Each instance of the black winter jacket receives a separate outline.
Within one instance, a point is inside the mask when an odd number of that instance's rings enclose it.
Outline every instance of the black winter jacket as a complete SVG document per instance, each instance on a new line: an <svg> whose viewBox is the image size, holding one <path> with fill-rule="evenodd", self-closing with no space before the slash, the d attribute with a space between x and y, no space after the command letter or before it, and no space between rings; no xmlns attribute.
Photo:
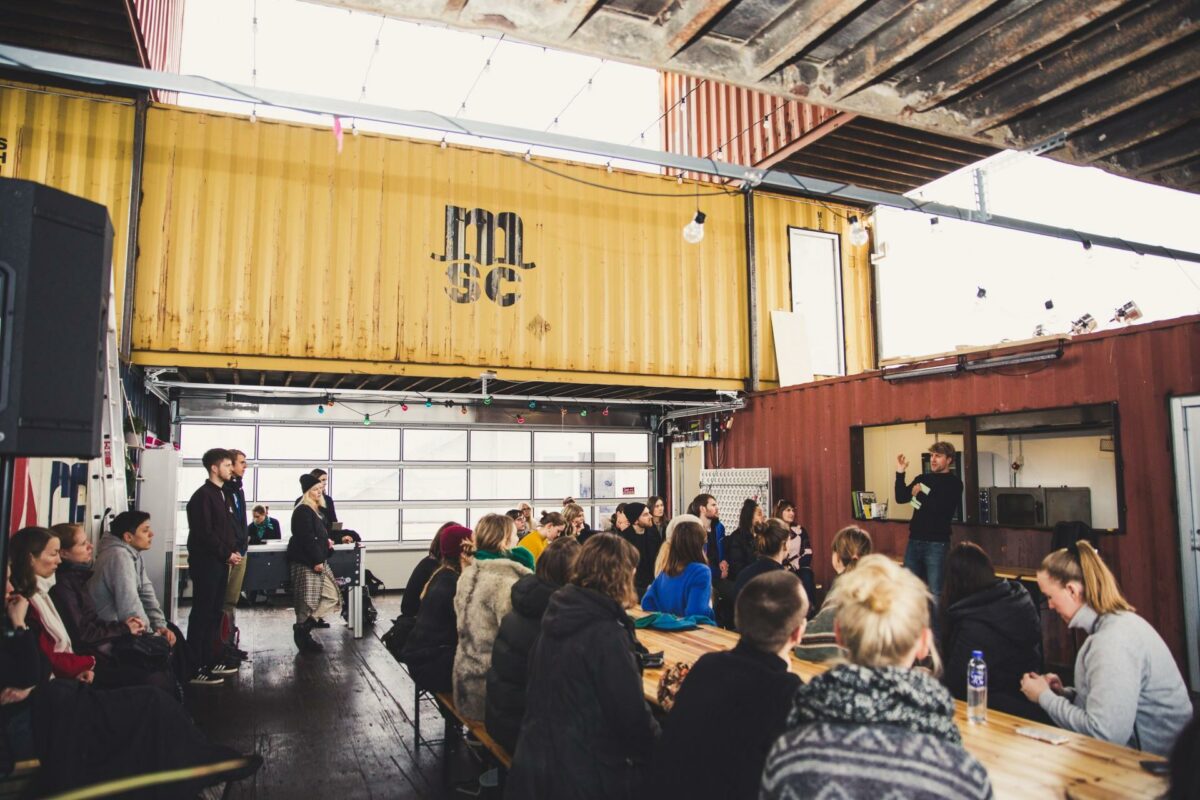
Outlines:
<svg viewBox="0 0 1200 800"><path fill-rule="evenodd" d="M635 574L635 588L639 597L643 595L655 579L654 568L662 542L662 537L654 527L648 528L643 534L637 534L635 528L631 525L623 531L613 530L617 534L635 547L639 554L639 559Z"/></svg>
<svg viewBox="0 0 1200 800"><path fill-rule="evenodd" d="M965 701L967 666L973 650L981 650L988 669L988 706L996 710L1038 720L1047 719L1040 708L1026 699L1020 691L1020 680L1026 672L1042 672L1042 633L1039 615L1027 590L1017 581L998 580L993 586L959 600L947 609L942 632L942 653L945 666L942 680L956 698Z"/></svg>
<svg viewBox="0 0 1200 800"><path fill-rule="evenodd" d="M560 587L533 575L524 575L511 588L512 609L502 621L493 647L491 665L487 676L485 725L489 734L511 754L515 751L522 718L525 710L529 659L540 632L542 619L553 594Z"/></svg>
<svg viewBox="0 0 1200 800"><path fill-rule="evenodd" d="M291 535L287 547L287 561L303 564L311 569L327 560L330 552L330 539L324 523L319 515L307 505L298 505L293 511L291 521Z"/></svg>
<svg viewBox="0 0 1200 800"><path fill-rule="evenodd" d="M756 799L765 761L772 744L783 733L795 694L802 682L780 657L740 642L732 651L705 654L695 664L680 687L674 706L667 716L653 766L652 786L647 796L721 800Z"/></svg>
<svg viewBox="0 0 1200 800"><path fill-rule="evenodd" d="M131 632L123 621L108 622L100 619L87 585L93 571L87 566L63 560L56 573L56 583L50 590L49 595L59 613L72 644L72 651L82 655L97 655L102 649L107 650L115 640Z"/></svg>
<svg viewBox="0 0 1200 800"><path fill-rule="evenodd" d="M649 761L659 729L643 696L642 680L636 655L633 623L616 601L594 590L568 585L553 594L543 619L541 633L530 660L527 707L504 796L526 800L616 800L641 797L644 766Z"/></svg>
<svg viewBox="0 0 1200 800"><path fill-rule="evenodd" d="M189 530L187 541L187 547L190 559L209 558L224 564L235 550L237 537L232 502L224 490L207 479L193 494L186 505L186 512Z"/></svg>
<svg viewBox="0 0 1200 800"><path fill-rule="evenodd" d="M440 564L439 560L431 556L425 556L414 569L409 578L401 600L401 616L416 618L421 606L421 595L427 583Z"/></svg>
<svg viewBox="0 0 1200 800"><path fill-rule="evenodd" d="M241 477L234 476L225 482L222 488L229 498L232 505L232 511L235 533L235 542L238 553L245 555L249 540L247 533L247 518L245 494Z"/></svg>
<svg viewBox="0 0 1200 800"><path fill-rule="evenodd" d="M454 605L459 573L450 569L439 569L431 578L421 604L416 623L405 643L400 660L407 665L415 683L423 689L435 692L452 692L452 672L457 643L457 616Z"/></svg>
<svg viewBox="0 0 1200 800"><path fill-rule="evenodd" d="M739 527L725 539L724 547L725 559L729 565L727 579L736 580L741 571L755 561L756 555L753 534Z"/></svg>

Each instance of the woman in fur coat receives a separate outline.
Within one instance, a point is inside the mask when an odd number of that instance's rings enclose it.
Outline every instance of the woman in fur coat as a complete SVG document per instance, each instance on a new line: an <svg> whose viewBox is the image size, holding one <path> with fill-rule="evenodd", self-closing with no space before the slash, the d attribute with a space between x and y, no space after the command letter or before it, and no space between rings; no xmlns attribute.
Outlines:
<svg viewBox="0 0 1200 800"><path fill-rule="evenodd" d="M521 577L532 574L533 556L526 550L518 546L515 521L506 515L488 514L481 519L474 529L475 561L463 570L454 600L458 629L458 643L453 672L453 696L456 707L462 716L474 720L482 720L485 715L486 676L491 664L493 646L502 621L512 608L511 590L513 586Z"/></svg>

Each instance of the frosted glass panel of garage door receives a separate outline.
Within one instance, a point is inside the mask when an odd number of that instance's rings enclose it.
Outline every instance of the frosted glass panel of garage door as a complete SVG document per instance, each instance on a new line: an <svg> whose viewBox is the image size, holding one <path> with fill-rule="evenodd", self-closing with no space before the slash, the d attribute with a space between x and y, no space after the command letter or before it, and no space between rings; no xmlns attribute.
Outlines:
<svg viewBox="0 0 1200 800"><path fill-rule="evenodd" d="M471 492L470 499L475 500L508 499L529 499L531 492L529 469L502 469L472 468L470 476Z"/></svg>
<svg viewBox="0 0 1200 800"><path fill-rule="evenodd" d="M299 478L308 471L301 467L259 467L258 472L256 502L273 505L277 511L290 512L301 493Z"/></svg>
<svg viewBox="0 0 1200 800"><path fill-rule="evenodd" d="M649 478L647 469L606 469L596 468L595 473L595 490L597 498L619 498L623 500L643 500L648 497L649 487Z"/></svg>
<svg viewBox="0 0 1200 800"><path fill-rule="evenodd" d="M400 429L358 427L350 428L336 427L333 430L333 459L351 461L398 461L400 453Z"/></svg>
<svg viewBox="0 0 1200 800"><path fill-rule="evenodd" d="M546 468L534 470L534 497L540 500L552 500L560 502L567 497L572 497L578 500L590 498L592 493L591 482L591 471L587 469L563 468Z"/></svg>
<svg viewBox="0 0 1200 800"><path fill-rule="evenodd" d="M207 450L214 448L235 449L243 451L249 459L255 459L255 426L249 425L187 424L182 424L181 429L181 443L180 452L181 458L187 459L191 458L200 459Z"/></svg>
<svg viewBox="0 0 1200 800"><path fill-rule="evenodd" d="M591 434L584 432L552 432L540 431L534 433L534 460L538 462L587 462L591 460Z"/></svg>
<svg viewBox="0 0 1200 800"><path fill-rule="evenodd" d="M467 500L466 468L405 468L403 472L403 500L408 501L441 500Z"/></svg>
<svg viewBox="0 0 1200 800"><path fill-rule="evenodd" d="M191 496L208 478L207 470L202 466L183 466L179 468L178 487L178 497L181 502L186 502Z"/></svg>
<svg viewBox="0 0 1200 800"><path fill-rule="evenodd" d="M398 500L400 496L400 472L398 468L376 468L337 466L330 470L330 493L338 502L353 501L375 501Z"/></svg>
<svg viewBox="0 0 1200 800"><path fill-rule="evenodd" d="M453 522L457 524L468 524L466 507L444 507L442 508L407 508L402 510L402 537L403 541L428 540L432 539L440 527L447 522Z"/></svg>
<svg viewBox="0 0 1200 800"><path fill-rule="evenodd" d="M470 459L474 462L482 461L487 462L528 462L531 458L531 434L527 431L511 431L477 430L470 433Z"/></svg>
<svg viewBox="0 0 1200 800"><path fill-rule="evenodd" d="M339 521L343 523L344 528L358 532L364 541L395 541L399 538L400 513L397 508L380 509L366 508L357 508L343 509L339 507L338 512ZM334 537L338 535L335 530Z"/></svg>
<svg viewBox="0 0 1200 800"><path fill-rule="evenodd" d="M261 425L259 429L259 460L286 460L320 462L328 462L330 453L330 428L323 426L275 426Z"/></svg>
<svg viewBox="0 0 1200 800"><path fill-rule="evenodd" d="M595 456L594 461L599 462L634 462L643 463L648 461L648 436L644 433L596 433L594 438Z"/></svg>
<svg viewBox="0 0 1200 800"><path fill-rule="evenodd" d="M463 429L420 429L414 428L404 430L403 441L403 461L467 461L467 431Z"/></svg>
<svg viewBox="0 0 1200 800"><path fill-rule="evenodd" d="M474 528L484 516L491 514L505 514L510 510L511 506L503 507L499 506L488 508L472 508L469 510L468 527Z"/></svg>

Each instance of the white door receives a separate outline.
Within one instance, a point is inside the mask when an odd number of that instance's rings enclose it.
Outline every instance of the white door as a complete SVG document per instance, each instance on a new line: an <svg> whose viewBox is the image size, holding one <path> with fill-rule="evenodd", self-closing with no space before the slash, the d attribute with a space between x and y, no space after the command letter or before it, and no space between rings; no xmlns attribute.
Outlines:
<svg viewBox="0 0 1200 800"><path fill-rule="evenodd" d="M1200 395L1171 400L1178 522L1182 572L1189 683L1193 691L1200 687Z"/></svg>
<svg viewBox="0 0 1200 800"><path fill-rule="evenodd" d="M807 362L813 374L821 376L845 375L844 336L840 250L840 238L835 234L793 227L789 229L789 254L791 278L792 312L800 318L805 330L808 352Z"/></svg>
<svg viewBox="0 0 1200 800"><path fill-rule="evenodd" d="M700 493L700 472L704 468L703 445L699 442L681 442L672 444L672 516L686 512L688 505L695 496Z"/></svg>

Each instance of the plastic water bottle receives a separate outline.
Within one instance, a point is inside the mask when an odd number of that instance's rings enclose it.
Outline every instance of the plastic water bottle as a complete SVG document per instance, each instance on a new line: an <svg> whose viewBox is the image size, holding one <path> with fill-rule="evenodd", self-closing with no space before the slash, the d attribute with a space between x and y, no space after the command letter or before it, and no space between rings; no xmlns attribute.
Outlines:
<svg viewBox="0 0 1200 800"><path fill-rule="evenodd" d="M983 657L982 651L974 650L968 664L967 671L967 700L968 708L967 715L969 723L985 723L987 716L987 667Z"/></svg>

